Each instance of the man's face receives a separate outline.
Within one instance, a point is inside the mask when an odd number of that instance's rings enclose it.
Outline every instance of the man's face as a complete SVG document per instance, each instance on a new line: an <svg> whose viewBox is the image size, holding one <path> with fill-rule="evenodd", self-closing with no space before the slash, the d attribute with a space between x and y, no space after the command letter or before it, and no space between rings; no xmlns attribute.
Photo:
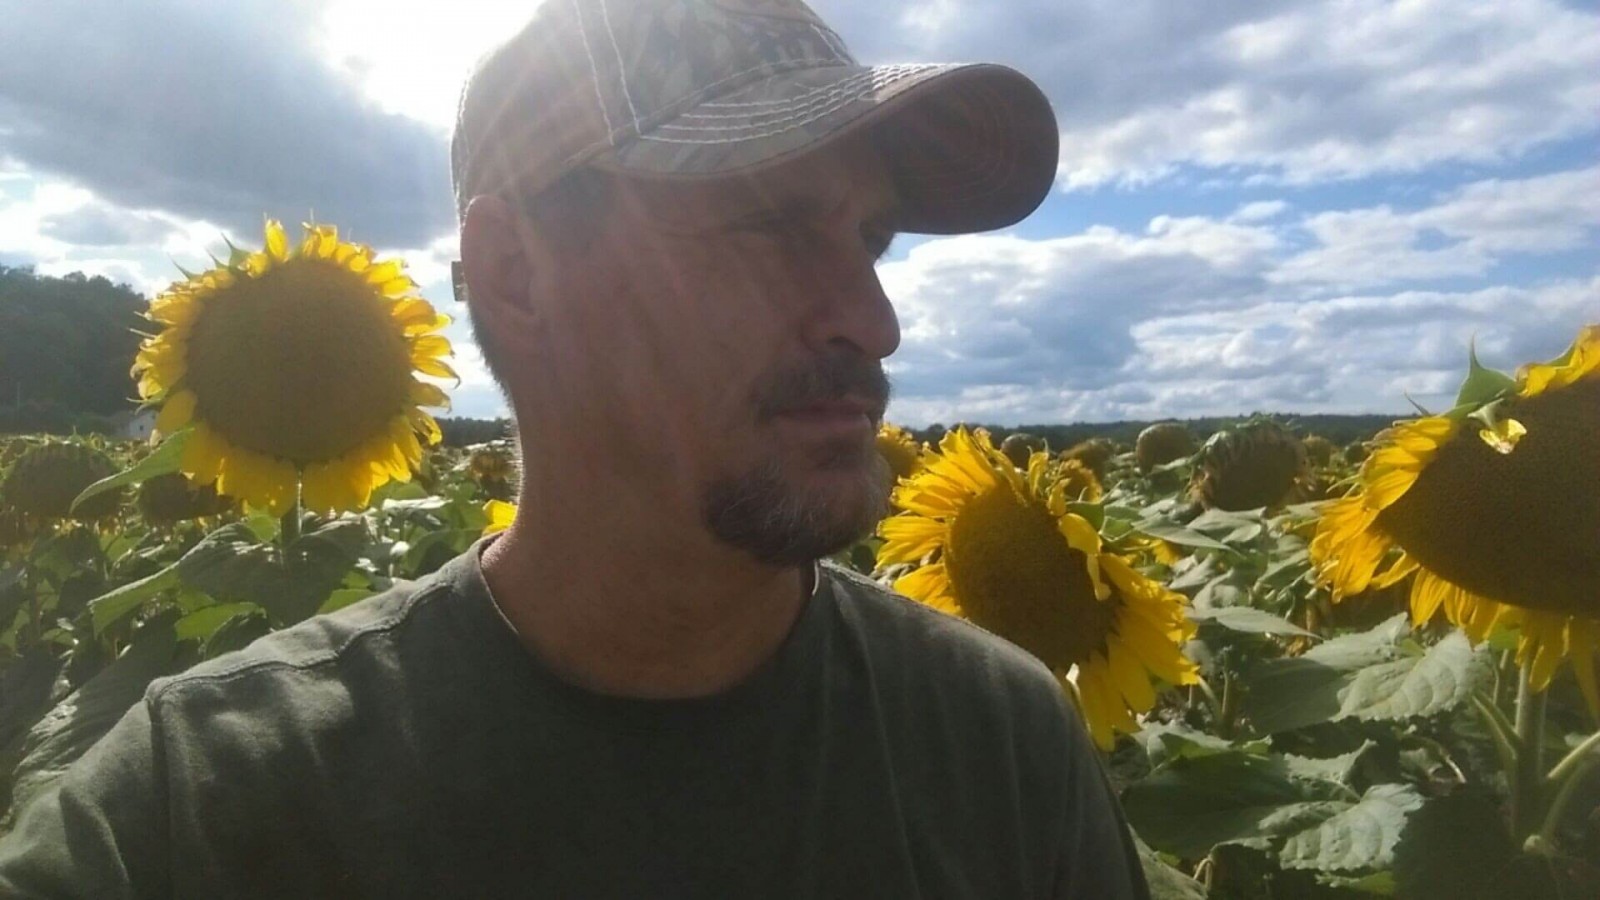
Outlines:
<svg viewBox="0 0 1600 900"><path fill-rule="evenodd" d="M696 517L718 539L775 566L802 563L842 548L870 529L884 511L889 478L873 441L890 389L879 362L899 345L899 327L873 267L893 236L885 224L894 206L892 184L877 154L863 141L848 141L752 177L712 182L613 181L595 238L570 256L569 295L556 299L562 347L540 366L563 387L561 403L573 406L603 464L649 477L653 499Z"/></svg>

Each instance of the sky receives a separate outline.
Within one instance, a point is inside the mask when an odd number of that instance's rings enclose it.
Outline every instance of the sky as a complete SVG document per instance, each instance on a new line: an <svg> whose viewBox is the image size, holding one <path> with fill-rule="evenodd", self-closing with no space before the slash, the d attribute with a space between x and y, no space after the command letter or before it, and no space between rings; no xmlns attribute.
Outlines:
<svg viewBox="0 0 1600 900"><path fill-rule="evenodd" d="M966 420L1003 425L1240 415L1254 411L1398 414L1450 406L1473 341L1482 362L1505 369L1560 354L1583 324L1600 319L1600 3L1550 0L1208 0L813 0L862 63L985 60L1013 65L1041 84L1059 119L1061 150L1054 189L1033 216L1003 231L952 237L901 237L879 268L901 322L902 346L885 364L896 386L889 419L913 426ZM455 415L487 417L506 413L449 288L448 265L457 255L447 147L459 84L477 57L524 22L536 3L264 0L0 0L0 248L0 264L103 275L151 296L234 242L259 247L263 217L332 223L346 236L405 259L426 296L450 316L462 383L452 391Z"/></svg>

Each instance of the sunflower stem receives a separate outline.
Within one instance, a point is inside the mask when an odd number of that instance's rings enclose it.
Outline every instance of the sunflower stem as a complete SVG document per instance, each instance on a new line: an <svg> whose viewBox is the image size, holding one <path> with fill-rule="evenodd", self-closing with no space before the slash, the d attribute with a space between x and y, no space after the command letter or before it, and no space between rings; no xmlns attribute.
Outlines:
<svg viewBox="0 0 1600 900"><path fill-rule="evenodd" d="M1516 762L1519 752L1518 740L1513 724L1498 707L1492 697L1486 697L1480 692L1475 692L1471 698L1474 707L1483 720L1498 754L1509 785L1515 778Z"/></svg>
<svg viewBox="0 0 1600 900"><path fill-rule="evenodd" d="M1600 765L1600 730L1582 742L1562 759L1550 772L1545 779L1545 787L1555 791L1548 810L1538 834L1544 841L1554 844L1556 830L1567 805L1588 773Z"/></svg>
<svg viewBox="0 0 1600 900"><path fill-rule="evenodd" d="M1511 813L1513 832L1520 841L1532 832L1539 817L1544 781L1542 774L1542 742L1545 716L1546 694L1542 691L1535 692L1530 685L1529 670L1532 660L1519 670L1515 725L1519 748L1511 781Z"/></svg>
<svg viewBox="0 0 1600 900"><path fill-rule="evenodd" d="M1224 672L1224 683L1218 727L1220 736L1228 740L1232 740L1235 731L1234 724L1237 717L1238 695L1235 685L1235 680L1230 672Z"/></svg>
<svg viewBox="0 0 1600 900"><path fill-rule="evenodd" d="M298 481L288 509L280 520L280 546L286 552L301 535L301 507L299 498Z"/></svg>
<svg viewBox="0 0 1600 900"><path fill-rule="evenodd" d="M1220 724L1222 720L1222 705L1215 692L1203 676L1196 681L1195 685L1206 700L1210 711L1215 721Z"/></svg>

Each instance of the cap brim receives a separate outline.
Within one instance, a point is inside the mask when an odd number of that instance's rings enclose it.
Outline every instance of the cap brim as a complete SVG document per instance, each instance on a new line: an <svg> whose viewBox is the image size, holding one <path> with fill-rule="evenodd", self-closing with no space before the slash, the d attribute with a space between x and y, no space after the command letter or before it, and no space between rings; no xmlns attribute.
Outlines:
<svg viewBox="0 0 1600 900"><path fill-rule="evenodd" d="M936 65L836 66L783 72L724 94L644 131L638 138L592 161L601 168L647 177L698 178L726 176L771 166L866 128L884 154L895 179L902 207L894 226L905 232L947 234L989 230L1013 224L1030 214L1049 192L1057 169L1059 136L1049 103L1032 80L1011 68L992 64Z"/></svg>

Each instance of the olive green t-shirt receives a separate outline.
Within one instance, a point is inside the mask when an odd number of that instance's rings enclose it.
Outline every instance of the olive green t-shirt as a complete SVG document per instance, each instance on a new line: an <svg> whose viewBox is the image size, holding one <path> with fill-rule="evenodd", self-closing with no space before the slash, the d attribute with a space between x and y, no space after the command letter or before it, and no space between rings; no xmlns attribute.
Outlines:
<svg viewBox="0 0 1600 900"><path fill-rule="evenodd" d="M0 896L111 898L135 897L968 898L1140 898L1148 896L1127 829L1093 748L1051 674L1030 656L988 633L826 565L796 623L776 654L736 688L708 698L659 701L602 696L561 681L526 650L494 606L479 565L482 542L432 576L259 640L248 648L155 683L109 735L24 811L13 834L0 844Z"/></svg>

